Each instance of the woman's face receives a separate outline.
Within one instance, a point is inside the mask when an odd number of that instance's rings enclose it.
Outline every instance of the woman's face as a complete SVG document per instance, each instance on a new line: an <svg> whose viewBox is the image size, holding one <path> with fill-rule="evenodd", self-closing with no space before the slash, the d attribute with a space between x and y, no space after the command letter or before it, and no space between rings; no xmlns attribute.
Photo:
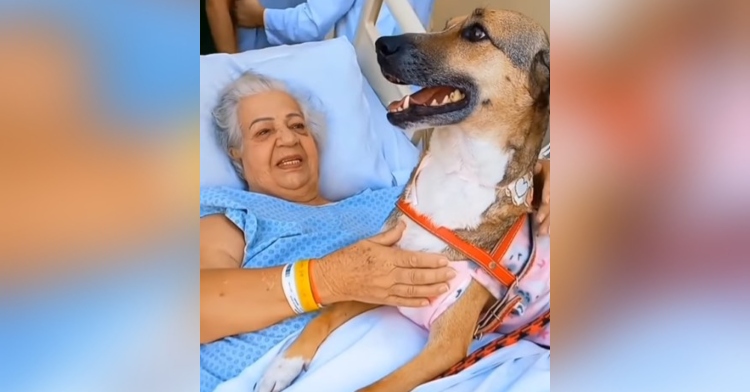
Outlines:
<svg viewBox="0 0 750 392"><path fill-rule="evenodd" d="M272 91L243 98L238 107L238 114L242 135L242 149L231 149L230 154L233 159L241 161L246 179L250 190L278 197L287 200L302 203L314 203L318 200L319 164L318 149L298 103L294 98L284 92Z"/></svg>

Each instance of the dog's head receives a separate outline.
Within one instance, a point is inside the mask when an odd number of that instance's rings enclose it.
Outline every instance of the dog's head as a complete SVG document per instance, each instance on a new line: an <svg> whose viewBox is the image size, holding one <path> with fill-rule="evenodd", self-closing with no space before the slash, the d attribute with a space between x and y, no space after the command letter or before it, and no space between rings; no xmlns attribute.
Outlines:
<svg viewBox="0 0 750 392"><path fill-rule="evenodd" d="M550 86L549 39L544 29L532 19L515 12L477 9L471 15L450 20L443 32L424 34L408 34L380 38L376 42L377 58L383 74L392 83L420 86L424 89L389 105L388 121L402 128L421 128L445 126L459 123L466 124L472 129L495 129L502 123L513 128L527 128L532 124L522 124L518 122L549 121L549 92Z"/></svg>

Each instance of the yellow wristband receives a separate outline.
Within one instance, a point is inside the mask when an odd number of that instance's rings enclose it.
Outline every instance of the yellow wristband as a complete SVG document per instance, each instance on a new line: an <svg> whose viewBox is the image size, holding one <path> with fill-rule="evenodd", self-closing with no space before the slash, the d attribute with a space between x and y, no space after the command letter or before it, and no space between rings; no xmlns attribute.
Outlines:
<svg viewBox="0 0 750 392"><path fill-rule="evenodd" d="M320 306L316 302L313 295L309 270L309 260L303 260L295 263L295 277L299 298L302 306L305 312L312 312L320 309Z"/></svg>

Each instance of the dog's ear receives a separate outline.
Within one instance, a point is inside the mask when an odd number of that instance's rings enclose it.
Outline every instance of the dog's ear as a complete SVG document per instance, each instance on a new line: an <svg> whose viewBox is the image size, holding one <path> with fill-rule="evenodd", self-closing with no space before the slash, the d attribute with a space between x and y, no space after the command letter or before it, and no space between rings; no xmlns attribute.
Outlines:
<svg viewBox="0 0 750 392"><path fill-rule="evenodd" d="M550 81L550 56L549 47L541 50L535 55L530 68L530 92L534 100L536 108L544 108L549 107Z"/></svg>

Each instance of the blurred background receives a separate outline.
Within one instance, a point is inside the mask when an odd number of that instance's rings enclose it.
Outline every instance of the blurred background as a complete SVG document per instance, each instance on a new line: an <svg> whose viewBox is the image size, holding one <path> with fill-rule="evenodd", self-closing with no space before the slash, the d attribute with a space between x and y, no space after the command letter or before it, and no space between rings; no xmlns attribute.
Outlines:
<svg viewBox="0 0 750 392"><path fill-rule="evenodd" d="M198 386L198 327L198 123L199 73L197 57L199 28L195 6L165 1L98 2L83 0L60 1L0 1L0 391L183 391Z"/></svg>
<svg viewBox="0 0 750 392"><path fill-rule="evenodd" d="M750 361L750 340L747 335L750 264L744 250L750 234L750 159L745 147L750 135L750 2L733 0L709 1L621 1L551 0L552 57L555 64L552 125L555 154L553 187L556 205L553 246L556 263L553 271L556 335L552 384L555 391L715 391L750 390L747 366Z"/></svg>

